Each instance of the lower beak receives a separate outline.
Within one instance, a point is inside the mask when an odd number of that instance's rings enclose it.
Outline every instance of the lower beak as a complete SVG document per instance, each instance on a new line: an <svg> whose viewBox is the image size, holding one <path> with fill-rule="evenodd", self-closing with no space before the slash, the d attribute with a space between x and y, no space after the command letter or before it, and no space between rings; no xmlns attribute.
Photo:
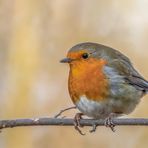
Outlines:
<svg viewBox="0 0 148 148"><path fill-rule="evenodd" d="M70 58L65 58L59 61L62 63L69 63L73 60Z"/></svg>

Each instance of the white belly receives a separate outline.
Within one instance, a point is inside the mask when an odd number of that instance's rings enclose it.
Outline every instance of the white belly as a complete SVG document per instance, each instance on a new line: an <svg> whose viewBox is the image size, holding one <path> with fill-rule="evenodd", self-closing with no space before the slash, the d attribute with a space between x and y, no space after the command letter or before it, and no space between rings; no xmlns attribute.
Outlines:
<svg viewBox="0 0 148 148"><path fill-rule="evenodd" d="M77 108L83 113L88 116L94 118L99 118L103 119L109 116L109 115L112 111L112 107L105 101L103 99L102 103L100 100L100 102L96 102L92 100L89 100L85 97L87 96L81 96L80 101L76 103Z"/></svg>
<svg viewBox="0 0 148 148"><path fill-rule="evenodd" d="M122 98L121 99L117 99L111 98L97 102L92 100L87 99L85 95L84 95L80 97L80 101L77 102L76 105L79 110L84 114L90 117L98 119L104 119L108 117L111 113L116 113L117 116L120 116L124 114L128 114L134 110L136 106L139 102L139 99L133 99L135 100L129 99L128 101Z"/></svg>

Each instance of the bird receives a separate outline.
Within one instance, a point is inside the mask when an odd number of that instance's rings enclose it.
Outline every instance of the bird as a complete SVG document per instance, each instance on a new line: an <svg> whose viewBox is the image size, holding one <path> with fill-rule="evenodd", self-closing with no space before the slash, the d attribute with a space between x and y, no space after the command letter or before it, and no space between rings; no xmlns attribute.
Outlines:
<svg viewBox="0 0 148 148"><path fill-rule="evenodd" d="M148 94L148 81L142 77L139 73L133 66L129 58L122 53L118 50L112 48L101 44L90 42L85 42L81 43L75 45L71 48L69 50L66 57L59 62L64 63L68 63L70 67L69 73L68 84L68 88L70 96L73 102L80 112L75 115L75 128L82 134L79 128L80 124L79 122L83 115L87 116L94 119L105 119L105 125L110 127L114 132L114 124L112 121L113 118L119 117L123 115L127 115L133 111L144 95ZM91 130L94 131L95 127Z"/></svg>

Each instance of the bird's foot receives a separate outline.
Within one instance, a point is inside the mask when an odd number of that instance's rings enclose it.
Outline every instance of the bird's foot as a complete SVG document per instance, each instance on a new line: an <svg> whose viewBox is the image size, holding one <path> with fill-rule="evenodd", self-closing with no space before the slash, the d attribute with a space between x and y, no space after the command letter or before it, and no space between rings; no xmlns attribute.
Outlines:
<svg viewBox="0 0 148 148"><path fill-rule="evenodd" d="M98 125L94 124L92 125L92 129L88 131L91 133L95 132L97 128L97 126Z"/></svg>
<svg viewBox="0 0 148 148"><path fill-rule="evenodd" d="M112 119L113 119L113 116L112 115L110 116L105 119L105 123L103 124L107 127L111 127L110 128L114 133L115 131L115 125Z"/></svg>
<svg viewBox="0 0 148 148"><path fill-rule="evenodd" d="M83 127L82 126L80 123L81 118L82 120L83 113L77 113L74 118L74 126L77 131L82 135L84 135L86 134L82 132L79 127Z"/></svg>

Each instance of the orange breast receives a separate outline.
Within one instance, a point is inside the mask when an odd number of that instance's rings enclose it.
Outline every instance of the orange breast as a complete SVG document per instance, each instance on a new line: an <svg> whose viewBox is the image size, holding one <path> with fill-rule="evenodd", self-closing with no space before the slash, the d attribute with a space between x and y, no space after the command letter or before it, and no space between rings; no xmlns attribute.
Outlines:
<svg viewBox="0 0 148 148"><path fill-rule="evenodd" d="M69 92L73 102L75 103L76 102L79 100L80 96L84 95L88 98L92 100L98 101L102 100L106 98L108 94L108 81L105 76L103 72L103 67L106 63L106 61L101 59L101 60L90 58L91 59L83 60L74 61L72 62L74 63L70 64L69 83Z"/></svg>

